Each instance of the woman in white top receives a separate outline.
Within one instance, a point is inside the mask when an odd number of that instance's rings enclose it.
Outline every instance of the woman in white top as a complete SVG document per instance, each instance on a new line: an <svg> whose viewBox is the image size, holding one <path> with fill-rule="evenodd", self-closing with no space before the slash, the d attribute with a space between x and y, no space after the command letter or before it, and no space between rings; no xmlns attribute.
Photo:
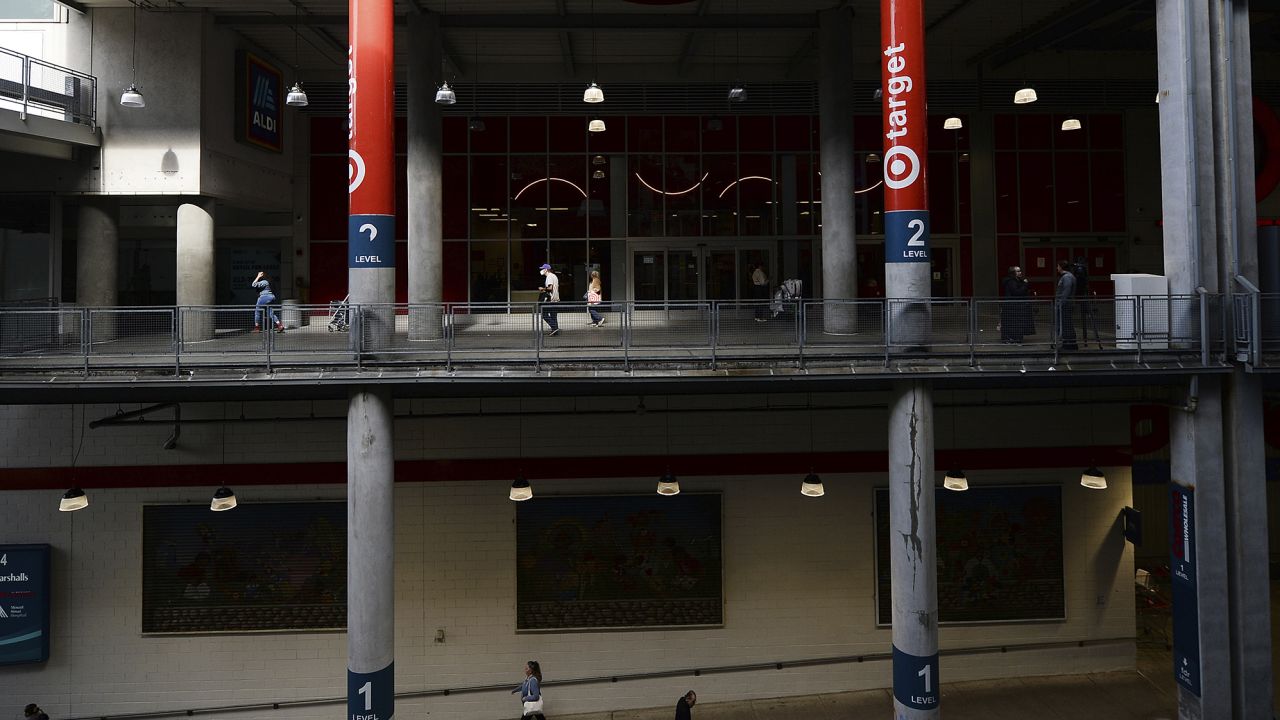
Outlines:
<svg viewBox="0 0 1280 720"><path fill-rule="evenodd" d="M599 271L592 270L590 274L590 280L589 287L586 294L587 308L592 327L600 327L605 323L605 319L596 308L602 301L602 281Z"/></svg>

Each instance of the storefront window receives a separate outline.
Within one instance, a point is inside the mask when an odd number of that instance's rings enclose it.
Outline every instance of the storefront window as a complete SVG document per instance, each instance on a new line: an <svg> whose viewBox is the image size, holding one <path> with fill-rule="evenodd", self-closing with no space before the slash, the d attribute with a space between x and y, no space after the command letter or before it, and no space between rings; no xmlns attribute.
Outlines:
<svg viewBox="0 0 1280 720"><path fill-rule="evenodd" d="M663 220L664 197L663 192L664 167L661 155L638 155L629 157L628 194L629 198L628 217L628 234L633 237L655 237L662 236L664 227Z"/></svg>
<svg viewBox="0 0 1280 720"><path fill-rule="evenodd" d="M552 183L547 171L547 159L545 155L529 156L512 156L510 178L511 208L510 215L511 237L529 239L548 237L548 199Z"/></svg>
<svg viewBox="0 0 1280 720"><path fill-rule="evenodd" d="M681 237L701 235L701 216L699 190L702 176L699 156L695 154L681 155L667 154L665 158L665 185L666 235Z"/></svg>
<svg viewBox="0 0 1280 720"><path fill-rule="evenodd" d="M586 238L588 216L592 211L587 192L588 160L585 155L554 155L549 160L549 175L551 179L548 184L550 236L554 238Z"/></svg>
<svg viewBox="0 0 1280 720"><path fill-rule="evenodd" d="M503 241L474 242L470 243L470 274L471 302L507 302L508 272L507 241Z"/></svg>
<svg viewBox="0 0 1280 720"><path fill-rule="evenodd" d="M508 164L506 156L472 156L471 161L470 195L470 236L474 239L506 239L508 220Z"/></svg>

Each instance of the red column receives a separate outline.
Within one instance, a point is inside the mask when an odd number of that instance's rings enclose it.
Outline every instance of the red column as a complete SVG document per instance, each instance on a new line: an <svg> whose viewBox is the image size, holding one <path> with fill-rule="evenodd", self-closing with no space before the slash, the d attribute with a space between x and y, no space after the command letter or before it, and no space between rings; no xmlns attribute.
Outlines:
<svg viewBox="0 0 1280 720"><path fill-rule="evenodd" d="M926 185L927 137L928 122L926 97L923 13L922 0L881 0L882 39L882 94L883 106L886 263L929 263L929 222Z"/></svg>
<svg viewBox="0 0 1280 720"><path fill-rule="evenodd" d="M394 267L395 164L394 156L394 0L350 0L350 45L348 58L349 204L349 271ZM353 275L350 283L353 303L390 303L395 297L356 297L364 285Z"/></svg>

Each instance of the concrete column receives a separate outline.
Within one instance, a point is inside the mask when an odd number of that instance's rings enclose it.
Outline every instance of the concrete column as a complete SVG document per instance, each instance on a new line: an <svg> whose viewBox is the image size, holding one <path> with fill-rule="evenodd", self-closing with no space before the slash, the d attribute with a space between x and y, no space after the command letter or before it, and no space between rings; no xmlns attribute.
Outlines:
<svg viewBox="0 0 1280 720"><path fill-rule="evenodd" d="M440 106L433 101L442 60L442 36L437 13L410 14L409 21L408 123L408 300L411 305L424 305L419 308L411 308L409 315L409 335L411 340L438 340L443 337L442 314L439 304L442 300L442 131Z"/></svg>
<svg viewBox="0 0 1280 720"><path fill-rule="evenodd" d="M994 163L994 131L992 114L985 112L976 112L969 115L968 125L970 141L969 162L971 184L973 281L974 297L994 297L998 295L1000 279L1007 272L1007 268L997 266L997 251L998 247L995 208L996 193Z"/></svg>
<svg viewBox="0 0 1280 720"><path fill-rule="evenodd" d="M112 307L118 305L118 270L119 254L117 205L112 198L86 198L79 206L76 256L77 274L76 303L85 307ZM92 313L92 334L95 341L106 341L115 338L116 316L110 313Z"/></svg>
<svg viewBox="0 0 1280 720"><path fill-rule="evenodd" d="M1198 405L1195 412L1171 411L1171 475L1175 490L1175 510L1178 514L1177 491L1191 494L1190 518L1171 517L1171 528L1185 532L1171 532L1173 579L1174 667L1169 670L1180 680L1178 686L1178 714L1182 720L1227 720L1232 717L1232 676L1228 612L1228 580L1225 495L1223 477L1222 382L1212 375L1200 379Z"/></svg>
<svg viewBox="0 0 1280 720"><path fill-rule="evenodd" d="M389 720L393 715L394 665L394 494L393 403L389 391L382 389L357 388L350 394L347 425L348 597L348 716L369 717L373 720Z"/></svg>
<svg viewBox="0 0 1280 720"><path fill-rule="evenodd" d="M212 339L214 329L213 312L202 309L215 305L215 227L211 201L198 201L199 203L184 203L178 207L176 223L176 302L178 306L199 306L189 310L180 309L182 338L184 343Z"/></svg>
<svg viewBox="0 0 1280 720"><path fill-rule="evenodd" d="M939 717L938 615L936 585L936 540L934 458L934 411L930 383L923 381L895 383L889 409L888 441L889 465L890 533L894 712L895 720L932 720Z"/></svg>
<svg viewBox="0 0 1280 720"><path fill-rule="evenodd" d="M1237 718L1270 718L1273 701L1269 576L1256 570L1269 564L1269 545L1261 379L1238 366L1225 380L1223 410L1227 560L1232 668L1232 713ZM1248 0L1233 0L1210 4L1211 73L1214 87L1217 205L1219 287L1239 291L1238 274L1257 287L1260 280L1257 237L1252 102L1251 45Z"/></svg>
<svg viewBox="0 0 1280 720"><path fill-rule="evenodd" d="M853 12L848 6L819 12L819 93L822 213L821 244L823 297L834 299L853 299L857 293L857 263L854 207L855 159L853 141ZM852 306L826 305L823 314L823 330L830 333L849 334L857 331L856 315Z"/></svg>

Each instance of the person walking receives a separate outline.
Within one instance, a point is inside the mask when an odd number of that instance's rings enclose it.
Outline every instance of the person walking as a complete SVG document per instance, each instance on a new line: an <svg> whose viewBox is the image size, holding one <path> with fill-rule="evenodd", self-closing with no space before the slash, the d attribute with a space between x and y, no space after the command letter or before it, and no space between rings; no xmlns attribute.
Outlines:
<svg viewBox="0 0 1280 720"><path fill-rule="evenodd" d="M528 719L545 720L543 712L543 699L540 692L540 686L542 679L542 675L539 663L534 660L529 660L524 667L525 677L521 684L512 690L512 694L519 693L522 705L522 720Z"/></svg>
<svg viewBox="0 0 1280 720"><path fill-rule="evenodd" d="M754 309L755 321L765 323L768 309L769 289L769 279L762 263L756 263L751 275L753 298L758 301Z"/></svg>
<svg viewBox="0 0 1280 720"><path fill-rule="evenodd" d="M1055 304L1057 312L1058 339L1060 350L1078 350L1077 346L1073 318L1073 306L1075 302L1076 286L1076 279L1071 270L1070 263L1064 260L1057 263L1057 271L1059 275L1055 296Z"/></svg>
<svg viewBox="0 0 1280 720"><path fill-rule="evenodd" d="M1028 283L1021 268L1017 266L1013 266L1008 269L1008 274L1003 281L1003 292L1005 299L1001 304L1001 340L1007 344L1022 344L1025 335L1033 334L1033 326L1031 316L1031 309L1028 302L1031 294Z"/></svg>
<svg viewBox="0 0 1280 720"><path fill-rule="evenodd" d="M597 309L602 301L602 281L599 271L593 270L590 274L590 282L585 297L588 304L587 308L590 319L590 322L593 327L600 327L605 323L605 319Z"/></svg>
<svg viewBox="0 0 1280 720"><path fill-rule="evenodd" d="M260 271L252 282L251 287L258 289L259 293L255 306L254 321L254 332L260 332L263 309L266 305L267 314L270 321L274 326L277 332L282 333L286 330L276 315L271 305L277 299L270 286L269 279L265 272Z"/></svg>
<svg viewBox="0 0 1280 720"><path fill-rule="evenodd" d="M558 277L552 272L550 264L545 263L540 266L540 273L544 279L544 283L540 293L539 300L542 305L542 318L551 329L548 336L556 336L559 332L557 312L552 305L560 301Z"/></svg>
<svg viewBox="0 0 1280 720"><path fill-rule="evenodd" d="M696 704L697 697L695 692L690 690L678 700L675 711L675 720L692 720L691 711L692 707Z"/></svg>
<svg viewBox="0 0 1280 720"><path fill-rule="evenodd" d="M49 716L35 703L29 703L24 709L24 720L49 720Z"/></svg>

